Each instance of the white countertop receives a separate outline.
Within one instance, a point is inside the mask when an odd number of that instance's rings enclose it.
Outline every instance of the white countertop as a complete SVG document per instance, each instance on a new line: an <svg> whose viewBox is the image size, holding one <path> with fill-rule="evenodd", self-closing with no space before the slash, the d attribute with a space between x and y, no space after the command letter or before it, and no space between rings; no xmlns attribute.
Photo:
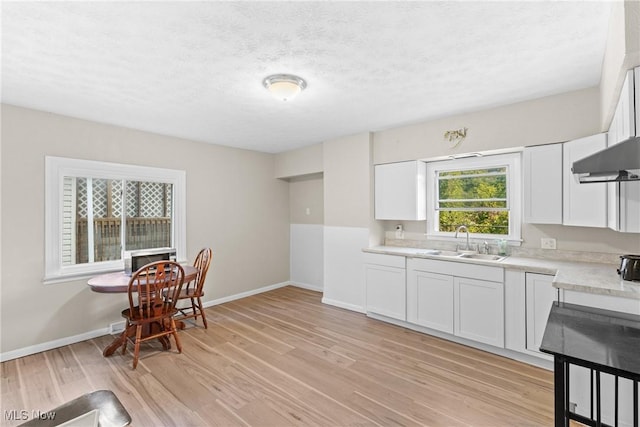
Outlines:
<svg viewBox="0 0 640 427"><path fill-rule="evenodd" d="M608 295L640 300L640 282L636 282L621 280L616 270L618 266L613 264L565 261L557 261L549 259L515 257L509 256L499 261L491 261L475 259L455 258L424 254L428 249L388 246L378 246L362 249L366 252L405 256L409 257L435 259L445 261L469 263L499 266L508 269L513 269L536 273L555 275L552 285L557 288L596 294Z"/></svg>

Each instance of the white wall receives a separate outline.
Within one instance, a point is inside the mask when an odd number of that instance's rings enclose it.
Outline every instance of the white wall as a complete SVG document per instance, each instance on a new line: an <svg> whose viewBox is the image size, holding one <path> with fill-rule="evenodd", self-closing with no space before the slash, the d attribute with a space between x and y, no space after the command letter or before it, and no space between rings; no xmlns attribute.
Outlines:
<svg viewBox="0 0 640 427"><path fill-rule="evenodd" d="M321 143L289 151L278 154L275 158L275 176L279 178L286 178L319 173L323 173L323 146Z"/></svg>
<svg viewBox="0 0 640 427"><path fill-rule="evenodd" d="M324 152L324 205L325 209L324 220L324 291L323 302L358 311L364 311L365 305L364 278L362 268L362 248L369 246L369 229L372 199L371 194L371 136L368 132L343 138L327 141L323 144Z"/></svg>
<svg viewBox="0 0 640 427"><path fill-rule="evenodd" d="M608 129L614 114L620 91L622 87L627 70L631 69L640 65L640 2L636 1L613 2L610 19L605 54L603 61L600 85L600 102L602 107L601 120L601 130Z"/></svg>
<svg viewBox="0 0 640 427"><path fill-rule="evenodd" d="M289 179L290 234L291 238L290 255L290 279L295 285L322 292L324 281L324 208L323 187L324 183L322 172Z"/></svg>
<svg viewBox="0 0 640 427"><path fill-rule="evenodd" d="M205 287L205 300L209 301L289 281L289 190L287 182L274 178L274 155L212 145L102 124L2 104L2 179L1 184L2 222L1 295L1 353L102 329L121 320L120 312L127 304L125 295L98 294L90 291L85 280L43 286L44 265L44 160L46 155L145 165L185 170L187 175L187 252L191 262L201 247L213 247L214 256Z"/></svg>
<svg viewBox="0 0 640 427"><path fill-rule="evenodd" d="M321 224L291 224L290 233L291 238L290 249L290 281L297 286L318 291L323 291L324 285L324 226Z"/></svg>

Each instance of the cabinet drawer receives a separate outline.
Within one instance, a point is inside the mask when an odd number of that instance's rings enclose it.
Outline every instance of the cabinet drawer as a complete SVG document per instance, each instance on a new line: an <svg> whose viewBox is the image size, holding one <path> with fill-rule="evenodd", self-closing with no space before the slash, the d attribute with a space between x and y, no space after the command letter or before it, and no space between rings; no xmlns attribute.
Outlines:
<svg viewBox="0 0 640 427"><path fill-rule="evenodd" d="M412 258L407 260L407 268L415 270L426 271L435 273L453 275L459 277L478 278L484 280L496 282L503 282L504 278L504 271L502 267L487 266L461 262Z"/></svg>
<svg viewBox="0 0 640 427"><path fill-rule="evenodd" d="M364 264L372 264L393 267L401 268L405 268L406 259L404 256L394 255L381 254L365 252L364 255Z"/></svg>

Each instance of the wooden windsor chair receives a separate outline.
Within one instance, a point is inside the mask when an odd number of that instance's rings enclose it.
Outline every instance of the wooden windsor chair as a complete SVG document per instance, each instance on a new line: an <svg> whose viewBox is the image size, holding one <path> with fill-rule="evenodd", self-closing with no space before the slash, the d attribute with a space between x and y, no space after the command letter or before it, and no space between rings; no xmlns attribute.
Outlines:
<svg viewBox="0 0 640 427"><path fill-rule="evenodd" d="M201 298L204 296L203 288L213 255L211 248L203 248L198 254L194 262L194 266L198 271L196 278L184 286L177 297L176 304L180 301L189 299L191 303L190 307L177 308L180 313L179 320L194 318L195 322L200 315L205 329L208 327L205 313Z"/></svg>
<svg viewBox="0 0 640 427"><path fill-rule="evenodd" d="M137 368L141 342L158 338L165 350L170 349L169 336L173 335L178 352L182 353L182 347L178 335L174 315L178 312L175 305L184 281L184 271L181 265L172 261L157 261L144 266L133 274L128 285L129 308L122 311L122 315L126 320L126 328L122 335L122 354L125 354L129 337L134 337L134 350L133 369Z"/></svg>

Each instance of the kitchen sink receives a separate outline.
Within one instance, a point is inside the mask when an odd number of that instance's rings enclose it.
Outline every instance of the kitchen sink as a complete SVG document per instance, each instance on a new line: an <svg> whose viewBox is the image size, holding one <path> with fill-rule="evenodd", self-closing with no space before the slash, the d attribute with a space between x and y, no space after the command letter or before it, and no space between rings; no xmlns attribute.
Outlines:
<svg viewBox="0 0 640 427"><path fill-rule="evenodd" d="M439 250L438 250L432 255L434 255L446 257L457 257L461 254L455 251Z"/></svg>
<svg viewBox="0 0 640 427"><path fill-rule="evenodd" d="M504 256L488 254L482 254L477 253L473 254L462 254L458 256L461 258L475 259L493 261L497 261L501 260L505 258Z"/></svg>
<svg viewBox="0 0 640 427"><path fill-rule="evenodd" d="M455 258L464 259L474 259L486 261L501 261L506 257L504 256L489 254L481 254L476 252L456 251L441 250L433 249L428 249L417 253L417 255L425 255L439 257Z"/></svg>

